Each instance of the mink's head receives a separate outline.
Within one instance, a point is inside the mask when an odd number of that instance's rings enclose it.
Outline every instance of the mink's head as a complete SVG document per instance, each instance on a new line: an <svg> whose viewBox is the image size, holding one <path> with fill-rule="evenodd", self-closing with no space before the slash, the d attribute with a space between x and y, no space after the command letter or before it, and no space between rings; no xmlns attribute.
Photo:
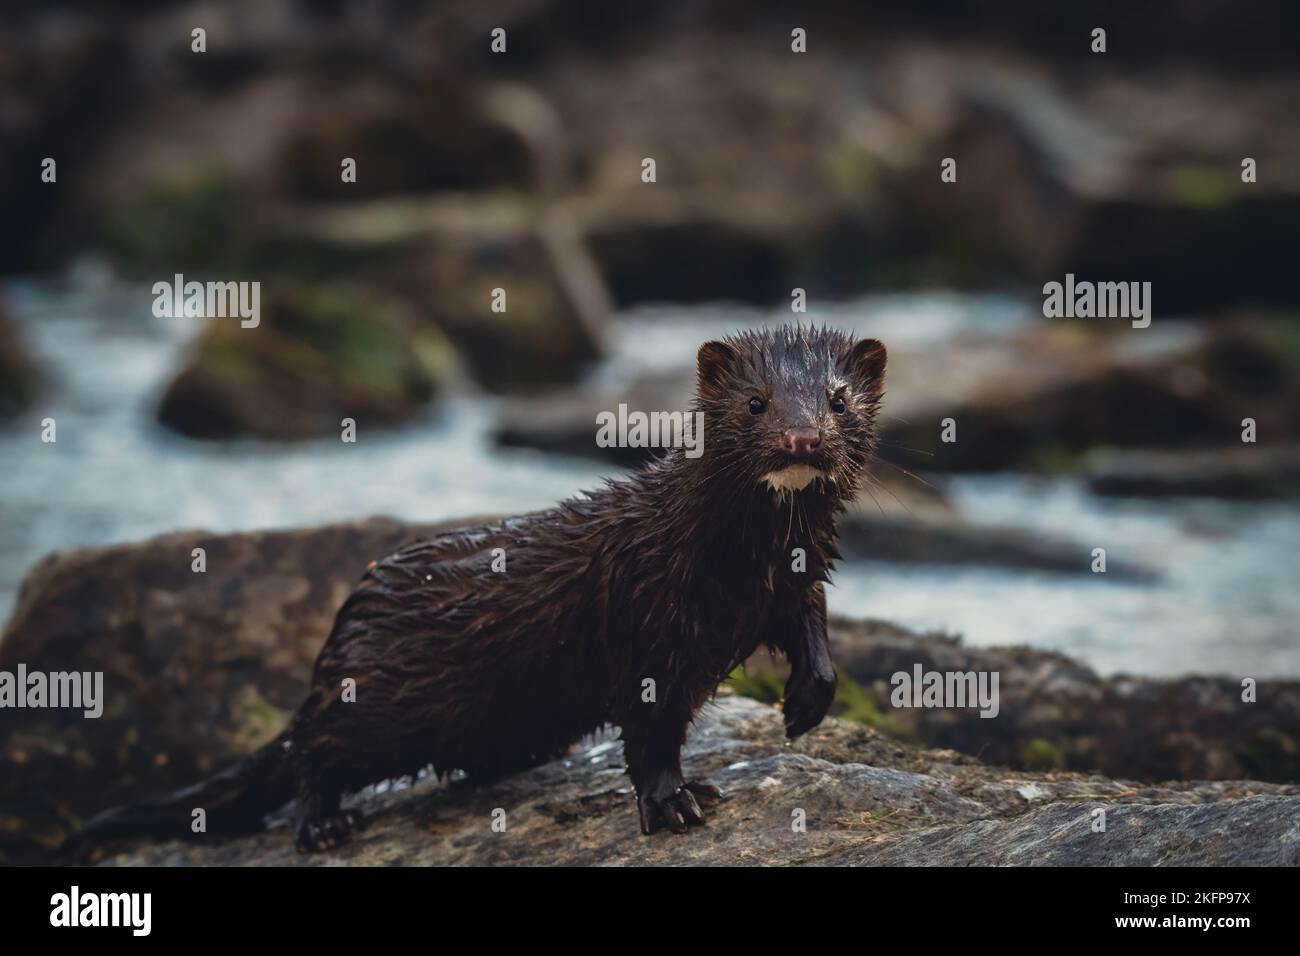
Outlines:
<svg viewBox="0 0 1300 956"><path fill-rule="evenodd" d="M712 474L769 488L778 495L791 494L810 488L852 499L864 476L876 446L875 420L883 394L886 349L877 339L855 339L838 331L797 327L747 332L702 345L698 354L698 408L705 414L705 444Z"/></svg>

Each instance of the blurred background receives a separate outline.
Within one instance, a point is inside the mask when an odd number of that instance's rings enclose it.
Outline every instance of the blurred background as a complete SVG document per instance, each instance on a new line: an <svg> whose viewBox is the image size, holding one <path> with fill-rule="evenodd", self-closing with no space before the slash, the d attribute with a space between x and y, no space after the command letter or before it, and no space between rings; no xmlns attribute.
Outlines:
<svg viewBox="0 0 1300 956"><path fill-rule="evenodd" d="M1024 667L1071 666L1086 686L1066 723L1096 714L1099 675L1125 674L1105 694L1148 695L1144 720L1197 710L1197 674L1270 681L1286 701L1263 723L1264 749L1228 764L1125 765L1128 772L1296 776L1300 490L1300 292L1292 266L1300 200L1300 96L1295 5L1197 0L1100 13L1081 3L827 3L480 1L439 3L245 2L9 3L0 37L0 496L0 615L10 615L25 575L48 552L133 541L182 528L218 533L315 525L382 515L416 523L542 508L639 462L593 442L598 410L684 408L700 341L740 328L805 319L881 338L891 349L880 490L845 522L845 560L828 598L834 614L962 637L962 648L1025 645L1043 652ZM1070 272L1079 280L1151 282L1154 320L1143 330L1121 319L1044 319L1042 285ZM153 316L151 285L179 273L188 280L261 281L262 324ZM999 759L1066 766L1074 756L1029 751L1018 737ZM340 442L341 418L357 420L357 444ZM792 289L807 290L807 314L791 315ZM57 444L40 442L43 418L57 421ZM1093 27L1107 29L1107 52L1091 52ZM940 442L941 419L956 420L957 442ZM940 181L943 158L957 159L957 182ZM57 182L40 181L43 158L57 160ZM490 311L495 287L508 290L507 312ZM792 29L806 30L807 53L791 52ZM1258 442L1242 443L1242 419L1256 420ZM342 159L356 159L356 183L341 182ZM193 28L206 30L206 53L191 52ZM1107 549L1107 573L1091 572L1097 547ZM641 182L645 157L656 160L656 183ZM506 53L491 52L493 29L505 30Z"/></svg>

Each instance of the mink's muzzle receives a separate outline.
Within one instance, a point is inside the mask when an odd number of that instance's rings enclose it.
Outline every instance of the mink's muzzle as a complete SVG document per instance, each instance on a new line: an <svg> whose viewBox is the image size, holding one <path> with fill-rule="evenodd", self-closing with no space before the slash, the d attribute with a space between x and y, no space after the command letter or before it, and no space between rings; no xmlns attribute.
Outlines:
<svg viewBox="0 0 1300 956"><path fill-rule="evenodd" d="M782 444L785 451L795 460L804 461L809 460L821 446L823 437L820 429L813 427L788 428L782 435Z"/></svg>

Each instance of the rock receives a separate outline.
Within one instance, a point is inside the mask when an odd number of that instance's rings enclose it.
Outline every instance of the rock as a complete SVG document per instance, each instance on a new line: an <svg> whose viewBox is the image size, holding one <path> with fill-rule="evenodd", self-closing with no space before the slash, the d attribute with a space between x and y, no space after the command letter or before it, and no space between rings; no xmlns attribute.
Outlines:
<svg viewBox="0 0 1300 956"><path fill-rule="evenodd" d="M724 695L704 711L688 735L683 767L688 777L710 779L725 792L702 831L641 837L619 742L600 736L577 746L565 757L482 788L449 789L427 777L366 791L353 805L367 816L367 826L349 843L329 854L297 855L285 826L248 838L200 843L134 843L106 853L103 862L119 865L779 865L994 863L1118 865L1122 863L1295 865L1300 862L1300 788L1264 784L1135 786L1079 774L1016 775L947 752L923 750L892 743L875 732L830 718L817 730L787 746L778 710L750 700ZM1024 814L1020 790L1029 782L1043 789L1040 808ZM1092 810L1107 809L1107 832L1091 833ZM506 813L506 831L494 833L491 823L498 808ZM794 832L795 819L804 819L807 832Z"/></svg>
<svg viewBox="0 0 1300 956"><path fill-rule="evenodd" d="M448 525L407 525L378 519L315 529L215 536L193 530L107 550L60 553L43 560L29 574L0 642L0 670L13 671L19 661L42 671L103 670L106 703L100 719L84 719L80 712L54 709L5 711L0 748L0 862L23 859L59 843L73 823L101 805L133 800L195 780L246 754L274 736L305 695L312 666L337 609L371 562L410 540L438 532ZM192 550L205 548L206 573L192 572Z"/></svg>
<svg viewBox="0 0 1300 956"><path fill-rule="evenodd" d="M88 194L100 177L98 164L105 140L115 135L124 111L130 111L144 94L136 85L129 41L119 22L83 9L61 11L52 18L47 10L9 18L0 40L0 169L7 171L0 179L0 205L11 228L0 230L0 274L32 275L58 267L95 236L85 211ZM96 176L78 176L75 171L81 157L96 157ZM55 182L44 182L46 158L55 160Z"/></svg>
<svg viewBox="0 0 1300 956"><path fill-rule="evenodd" d="M41 377L38 368L27 352L15 326L4 311L4 303L0 300L0 418L13 415L30 405L38 393Z"/></svg>
<svg viewBox="0 0 1300 956"><path fill-rule="evenodd" d="M1153 283L1160 317L1221 312L1247 305L1293 308L1296 298L1284 280L1285 266L1276 238L1300 205L1300 178L1290 169L1268 182L1242 183L1241 135L1252 129L1272 145L1254 158L1261 168L1281 162L1279 139L1262 133L1276 128L1275 111L1292 113L1298 90L1292 79L1265 87L1222 77L1210 84L1172 69L1158 87L1126 70L1078 71L1067 79L1046 77L1038 65L958 47L930 48L892 50L875 68L883 93L868 109L901 118L903 148L883 168L862 200L896 245L871 261L904 278L958 286L1023 285L1036 294L1047 277L1061 279L1066 271L1095 282L1138 277ZM957 180L935 189L934 157L960 157ZM876 140L864 149L876 161L891 158ZM1161 115L1158 129L1142 118ZM1208 114L1232 119L1207 123Z"/></svg>
<svg viewBox="0 0 1300 956"><path fill-rule="evenodd" d="M360 199L430 191L508 189L551 192L557 189L567 173L562 132L552 107L531 88L511 84L467 83L463 80L440 76L416 88L367 81L317 91L312 103L295 118L279 163L278 179L291 196L301 199ZM357 160L356 182L341 181L341 156Z"/></svg>
<svg viewBox="0 0 1300 956"><path fill-rule="evenodd" d="M1300 439L1299 342L1289 322L1244 317L1215 326L1154 324L1147 330L1105 331L1067 320L1036 326L1012 340L983 345L964 341L924 354L906 354L893 358L882 455L910 467L938 471L978 471L1014 468L1052 470L1077 463L1079 457L1097 448L1149 448L1156 435L1164 449L1213 448L1240 442L1244 418L1254 419L1262 442L1279 443ZM940 422L947 417L957 421L958 441L942 442Z"/></svg>
<svg viewBox="0 0 1300 956"><path fill-rule="evenodd" d="M980 755L983 760L1015 767L1063 768L1145 780L1250 778L1278 781L1300 780L1300 680L1269 680L1255 703L1242 703L1242 686L1238 678L1205 676L1166 680L1121 675L1108 680L1065 656L1031 648L972 648L951 637L916 634L882 622L839 621L832 622L833 652L842 673L857 682L868 699L901 732L932 745ZM976 710L891 707L889 676L900 671L910 673L918 663L926 671L999 673L999 717L982 719ZM771 661L755 658L747 668L772 668Z"/></svg>
<svg viewBox="0 0 1300 956"><path fill-rule="evenodd" d="M629 412L687 412L691 406L694 384L690 376L669 376L662 378L645 378L618 392L589 390L556 390L509 400L503 404L493 431L494 439L503 446L530 448L599 460L622 467L636 467L661 454L657 448L601 447L596 442L598 415L605 412L617 414L620 405L626 405Z"/></svg>
<svg viewBox="0 0 1300 956"><path fill-rule="evenodd" d="M25 17L0 38L0 166L34 175L43 156L96 156L96 177L61 177L58 189L5 188L0 204L35 233L2 239L5 267L32 271L99 239L100 211L148 184L211 166L231 173L257 197L336 200L455 190L513 192L604 207L583 229L620 303L650 299L774 301L798 284L816 298L908 283L1041 287L1044 274L1151 278L1165 310L1218 309L1246 301L1294 306L1283 241L1300 193L1291 162L1297 84L1285 69L1263 82L1222 66L1278 51L1279 38L1216 5L1193 29L1172 37L1158 14L1123 31L1133 50L1138 36L1160 36L1160 62L1131 63L1117 45L1101 70L1088 56L1057 70L1069 30L1044 38L1039 16L958 17L937 43L917 45L915 36L937 36L933 21L899 10L873 17L809 11L814 56L790 56L784 12L762 4L720 29L716 12L671 2L648 14L566 11L551 3L487 3L471 18L459 11L390 7L362 23L337 9L284 7L275 17L213 19L208 53L192 56L182 14L155 8ZM182 254L205 244L218 257L238 251L210 244L220 229L186 231ZM483 37L495 25L509 30L510 56L493 55ZM1251 143L1259 181L1240 182L1241 143ZM961 158L958 182L939 181L936 158ZM359 160L357 183L341 183L339 162L347 155ZM137 252L168 250L128 224ZM640 183L640 163L653 152L657 182ZM1186 49L1208 72L1162 58Z"/></svg>
<svg viewBox="0 0 1300 956"><path fill-rule="evenodd" d="M1026 866L1294 866L1298 858L1295 846L1300 834L1295 797L1260 796L1195 806L1173 804L1116 806L1107 810L1104 840L1093 829L1091 811L1097 804L1053 804L1009 820L983 820L964 826L942 826L886 845L847 851L819 862L829 865Z"/></svg>
<svg viewBox="0 0 1300 956"><path fill-rule="evenodd" d="M789 223L775 223L745 212L746 206L734 196L723 202L714 202L655 184L652 194L619 195L617 202L588 203L583 212L587 242L615 301L619 306L645 302L694 303L727 300L766 305L788 296L793 285L797 285L786 241Z"/></svg>
<svg viewBox="0 0 1300 956"><path fill-rule="evenodd" d="M1034 806L1091 795L1142 803L1208 803L1260 793L1293 793L1297 789L1226 781L1242 777L1296 780L1300 682L1269 681L1256 703L1243 708L1234 680L1214 678L1162 681L1128 678L1106 681L1063 656L1026 649L969 649L950 639L917 635L886 624L832 621L832 640L844 680L835 710L856 723L832 723L789 748L782 743L778 713L752 702L722 701L722 717L705 717L692 737L693 764L736 791L717 825L745 830L769 811L782 817L744 846L763 859L805 860L861 839L1019 812L1032 788ZM9 711L0 734L0 862L43 860L80 821L96 810L180 786L220 769L274 737L306 692L310 669L337 609L369 562L408 541L483 518L432 526L375 520L312 529L229 535L183 532L132 545L51 556L31 570L0 641L0 670L103 671L106 703L98 720L57 708ZM615 743L601 739L577 755L486 790L448 793L427 780L413 788L436 809L435 840L410 822L428 809L413 803L378 821L359 845L384 858L534 859L588 852L568 824L581 820L611 859L670 859L711 852L705 843L639 843ZM994 669L1000 673L1000 718L989 721L955 710L894 710L888 703L888 675L916 664L943 670ZM532 800L529 827L560 823L565 829L538 831L535 850L464 840L493 806L519 807ZM145 852L208 862L294 858L282 832L210 851L173 847ZM811 820L839 820L845 832L797 852L776 837L789 831L789 794L798 794ZM1220 782L1137 786L1073 772L1087 768L1143 779L1216 777ZM776 668L764 652L749 662L737 688L781 686L761 679ZM956 751L979 753L985 760L1040 768L1011 775ZM206 573L192 572L193 548L205 549ZM909 737L950 749L934 753L907 742ZM407 829L420 835L413 845L402 844Z"/></svg>
<svg viewBox="0 0 1300 956"><path fill-rule="evenodd" d="M440 329L455 345L482 386L495 391L530 390L557 383L573 383L603 353L602 336L610 307L603 282L570 215L558 209L543 210L513 197L441 197L286 207L276 211L268 240L279 260L308 275L339 269L409 303L420 319Z"/></svg>
<svg viewBox="0 0 1300 956"><path fill-rule="evenodd" d="M124 129L107 138L92 210L103 213L103 237L121 265L138 272L232 268L285 269L274 253L282 251L266 233L279 211L306 202L347 203L385 197L503 191L520 195L556 192L566 179L567 161L562 130L551 106L532 87L432 76L416 84L378 73L360 77L318 76L311 71L264 74L252 69L230 88L181 91L168 87L152 92ZM355 179L343 181L343 159L355 160ZM233 127L244 132L236 141L226 133Z"/></svg>
<svg viewBox="0 0 1300 956"><path fill-rule="evenodd" d="M1155 451L1104 451L1086 460L1084 467L1089 487L1095 494L1137 497L1195 496L1251 499L1300 497L1300 444L1267 445L1243 444L1212 451L1159 452Z"/></svg>
<svg viewBox="0 0 1300 956"><path fill-rule="evenodd" d="M1054 82L1038 64L966 47L883 43L864 58L861 43L842 39L847 23L836 23L821 39L817 56L792 63L761 43L703 44L672 36L591 64L585 79L543 70L536 79L566 119L577 150L590 170L584 197L597 212L587 220L593 248L618 303L728 299L764 304L779 301L798 285L816 298L898 287L1022 288L1035 297L1046 278L1149 279L1155 286L1160 316L1220 312L1245 304L1294 307L1278 237L1300 203L1300 178L1291 173L1283 144L1294 138L1294 123L1279 133L1277 116L1294 114L1296 87L1291 79L1263 86L1219 76L1212 83L1174 69L1157 88L1130 71L1076 69ZM1241 182L1240 142L1259 142L1257 161L1278 173L1249 184ZM941 183L937 163L944 157L960 158L956 182ZM639 162L653 152L658 181L639 183ZM1204 122L1206 96L1214 102L1221 122ZM778 93L762 79L779 70L784 80ZM1199 281L1183 281L1188 262ZM1158 130L1143 119L1162 116Z"/></svg>
<svg viewBox="0 0 1300 956"><path fill-rule="evenodd" d="M1091 548L1079 542L1061 538L1049 538L1019 529L972 524L950 514L938 518L872 512L869 505L859 504L838 523L840 549L846 559L864 559L905 563L1005 567L1074 574L1090 573ZM1108 571L1129 582L1146 582L1156 579L1155 571L1135 563L1126 561L1108 566Z"/></svg>
<svg viewBox="0 0 1300 956"><path fill-rule="evenodd" d="M572 224L562 216L547 216L523 231L508 234L444 232L412 250L385 277L385 285L401 293L457 346L479 383L492 391L509 391L574 380L601 355L601 335L609 307L602 282Z"/></svg>
<svg viewBox="0 0 1300 956"><path fill-rule="evenodd" d="M107 203L102 228L102 245L117 267L127 274L155 279L181 272L223 278L251 269L258 260L266 218L265 206L248 183L223 166L206 164L125 187Z"/></svg>
<svg viewBox="0 0 1300 956"><path fill-rule="evenodd" d="M345 286L278 282L264 290L259 325L245 328L238 317L208 319L187 365L167 387L157 414L163 424L190 437L210 439L250 434L265 438L290 439L340 433L344 417L354 419L358 428L395 423L415 416L449 376L453 360L451 348L436 330L422 326L395 304Z"/></svg>

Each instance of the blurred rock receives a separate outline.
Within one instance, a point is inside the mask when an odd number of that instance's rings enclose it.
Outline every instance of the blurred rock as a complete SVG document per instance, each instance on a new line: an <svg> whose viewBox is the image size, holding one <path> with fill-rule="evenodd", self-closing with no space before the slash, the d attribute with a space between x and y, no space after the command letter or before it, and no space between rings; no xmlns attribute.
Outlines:
<svg viewBox="0 0 1300 956"><path fill-rule="evenodd" d="M103 242L110 257L126 273L152 278L170 277L176 272L225 277L230 272L249 269L258 256L265 213L251 187L220 166L203 166L169 177L150 180L123 192L108 204L103 225Z"/></svg>
<svg viewBox="0 0 1300 956"><path fill-rule="evenodd" d="M312 666L339 606L371 562L414 538L435 534L446 525L416 526L375 519L314 529L226 535L189 531L104 550L63 552L44 559L28 575L0 642L0 669L12 671L19 662L47 671L92 670L104 672L104 713L99 719L85 719L81 711L60 709L6 710L0 742L0 862L27 861L57 845L79 819L105 805L138 799L195 780L248 753L273 737L305 695ZM206 573L192 572L193 548L206 550Z"/></svg>
<svg viewBox="0 0 1300 956"><path fill-rule="evenodd" d="M596 444L597 416L603 412L617 413L620 404L627 404L629 411L688 412L693 391L693 382L690 376L641 379L621 392L554 390L511 400L504 404L492 434L502 446L531 448L586 458L594 458L622 467L635 467L658 456L659 450L647 448L601 447Z"/></svg>
<svg viewBox="0 0 1300 956"><path fill-rule="evenodd" d="M129 227L141 193L213 168L248 187L253 216L283 199L325 201L461 191L514 193L602 210L581 225L618 301L781 300L796 285L819 297L918 284L1038 289L1046 277L1153 280L1163 315L1255 304L1295 306L1282 240L1300 205L1300 180L1294 168L1300 82L1291 66L1268 73L1228 69L1234 63L1278 62L1278 36L1295 17L1280 5L1265 18L1240 18L1219 2L1199 10L1194 24L1169 25L1148 10L1113 28L1126 39L1103 57L1062 57L1086 22L1064 29L1026 11L945 11L941 20L896 6L865 17L839 7L807 12L809 55L791 55L785 13L773 7L670 3L642 11L562 10L550 2L458 3L434 10L398 4L362 16L338 7L280 2L254 16L254 2L214 3L207 54L189 53L187 13L146 5L108 10L24 11L0 39L0 167L17 172L0 186L0 200L31 232L5 242L0 268L31 270L122 232L122 211L138 250L154 229ZM38 185L39 161L52 154L64 166L58 186ZM510 56L492 55L483 36L496 25L510 34ZM359 160L357 183L341 184L339 162L347 155ZM939 159L959 160L957 183L939 180ZM1243 152L1258 162L1257 182L1240 181ZM95 155L96 176L68 175L85 155ZM640 162L657 161L657 182L640 183ZM237 249L208 244L214 268ZM140 211L140 224L172 228ZM198 248L188 232L178 254ZM249 262L277 267L260 253Z"/></svg>
<svg viewBox="0 0 1300 956"><path fill-rule="evenodd" d="M94 176L77 172L82 158L100 158L105 141L116 136L121 117L140 96L130 64L130 42L124 30L114 28L105 18L85 9L10 9L6 11L5 28L0 34L0 202L7 228L0 230L0 274L29 274L56 268L97 238L93 216L86 215L86 206L102 171L97 165ZM44 182L45 159L54 159L56 180Z"/></svg>
<svg viewBox="0 0 1300 956"><path fill-rule="evenodd" d="M1232 499L1292 498L1300 495L1300 447L1294 444L1274 445L1243 444L1239 446L1209 451L1164 452L1141 451L1125 452L1104 452L1084 462L1089 489L1098 494L1137 497L1199 496Z"/></svg>
<svg viewBox="0 0 1300 956"><path fill-rule="evenodd" d="M845 558L906 563L998 567L1071 574L1090 573L1091 547L1063 538L1052 538L1015 528L972 524L950 514L941 518L873 513L870 506L860 504L839 522L839 547ZM1136 583L1154 581L1155 571L1131 562L1111 562L1107 570L1114 580ZM877 489L877 498L886 497Z"/></svg>
<svg viewBox="0 0 1300 956"><path fill-rule="evenodd" d="M389 269L383 280L386 287L396 290L455 344L479 383L489 390L504 392L575 380L602 354L601 338L609 307L602 281L572 225L562 217L549 216L522 231L465 233L443 232L418 245Z"/></svg>
<svg viewBox="0 0 1300 956"><path fill-rule="evenodd" d="M0 299L0 418L16 414L30 405L38 393L41 377L38 367L28 353L13 323L4 311L4 303Z"/></svg>
<svg viewBox="0 0 1300 956"><path fill-rule="evenodd" d="M1122 676L1106 679L1064 656L1030 648L973 648L954 638L915 634L885 623L840 621L832 625L833 654L843 672L858 682L882 712L926 744L979 755L982 760L1011 766L1086 770L1142 780L1251 778L1278 781L1300 781L1300 680L1261 680L1256 703L1243 703L1239 677L1191 677L1174 680ZM927 671L999 673L1000 713L995 719L979 718L978 711L947 708L892 708L889 677L900 670L909 673L918 662Z"/></svg>
<svg viewBox="0 0 1300 956"><path fill-rule="evenodd" d="M848 178L863 239L855 245L876 277L900 284L1022 287L1036 294L1043 282L1072 272L1082 281L1151 281L1161 318L1220 312L1245 306L1290 307L1296 303L1278 236L1300 208L1300 177L1283 156L1300 138L1296 125L1279 117L1296 115L1300 84L1293 75L1265 81L1189 74L1168 68L1155 74L1081 68L1065 77L1035 62L961 47L920 46L891 49L873 70L880 96L861 107L869 134L856 135L860 123L851 112L843 119L847 134L834 155L840 167L863 170ZM1271 174L1243 183L1242 162L1247 155ZM940 182L938 166L941 156L957 162L955 182ZM1243 141L1259 145L1243 152Z"/></svg>
<svg viewBox="0 0 1300 956"><path fill-rule="evenodd" d="M448 375L453 361L450 347L436 330L424 327L395 304L344 286L278 282L265 288L260 325L244 329L238 317L208 319L187 366L170 382L157 413L162 424L193 438L217 439L249 434L267 438L290 439L340 433L342 418L354 419L359 430L412 418L425 406Z"/></svg>
<svg viewBox="0 0 1300 956"><path fill-rule="evenodd" d="M1141 329L1102 329L1084 324L1103 320L1060 320L1033 329L1014 340L988 343L956 341L950 347L891 357L890 392L884 420L882 456L911 468L935 471L980 471L1013 468L1052 469L1075 465L1080 456L1096 448L1147 448L1156 443L1166 449L1227 447L1240 442L1243 419L1255 418L1261 443L1294 442L1300 435L1300 338L1287 320L1248 319L1210 327L1184 323ZM956 421L957 442L941 442L941 421L947 417Z"/></svg>
<svg viewBox="0 0 1300 956"><path fill-rule="evenodd" d="M414 321L405 323L449 340L482 385L496 392L573 382L602 354L602 336L610 304L600 275L572 219L558 209L542 213L517 197L444 197L317 204L277 204L242 214L255 194L218 172L197 179L158 185L127 204L132 209L114 243L137 274L169 277L178 269L190 277L265 278L267 287L349 283L366 299L380 299L390 308L401 303Z"/></svg>
<svg viewBox="0 0 1300 956"><path fill-rule="evenodd" d="M526 87L503 84L470 84L444 76L412 88L356 81L323 91L293 121L276 174L284 194L300 199L360 199L430 191L508 189L549 192L557 190L566 174L564 143L554 111L536 92ZM341 182L341 158L356 159L357 175L354 183Z"/></svg>
<svg viewBox="0 0 1300 956"><path fill-rule="evenodd" d="M776 224L738 211L744 207L731 194L720 204L682 196L671 187L655 184L639 194L614 194L615 202L586 203L579 206L591 251L616 303L623 305L650 301L688 303L728 300L764 305L790 294L795 274L787 246L788 223Z"/></svg>

